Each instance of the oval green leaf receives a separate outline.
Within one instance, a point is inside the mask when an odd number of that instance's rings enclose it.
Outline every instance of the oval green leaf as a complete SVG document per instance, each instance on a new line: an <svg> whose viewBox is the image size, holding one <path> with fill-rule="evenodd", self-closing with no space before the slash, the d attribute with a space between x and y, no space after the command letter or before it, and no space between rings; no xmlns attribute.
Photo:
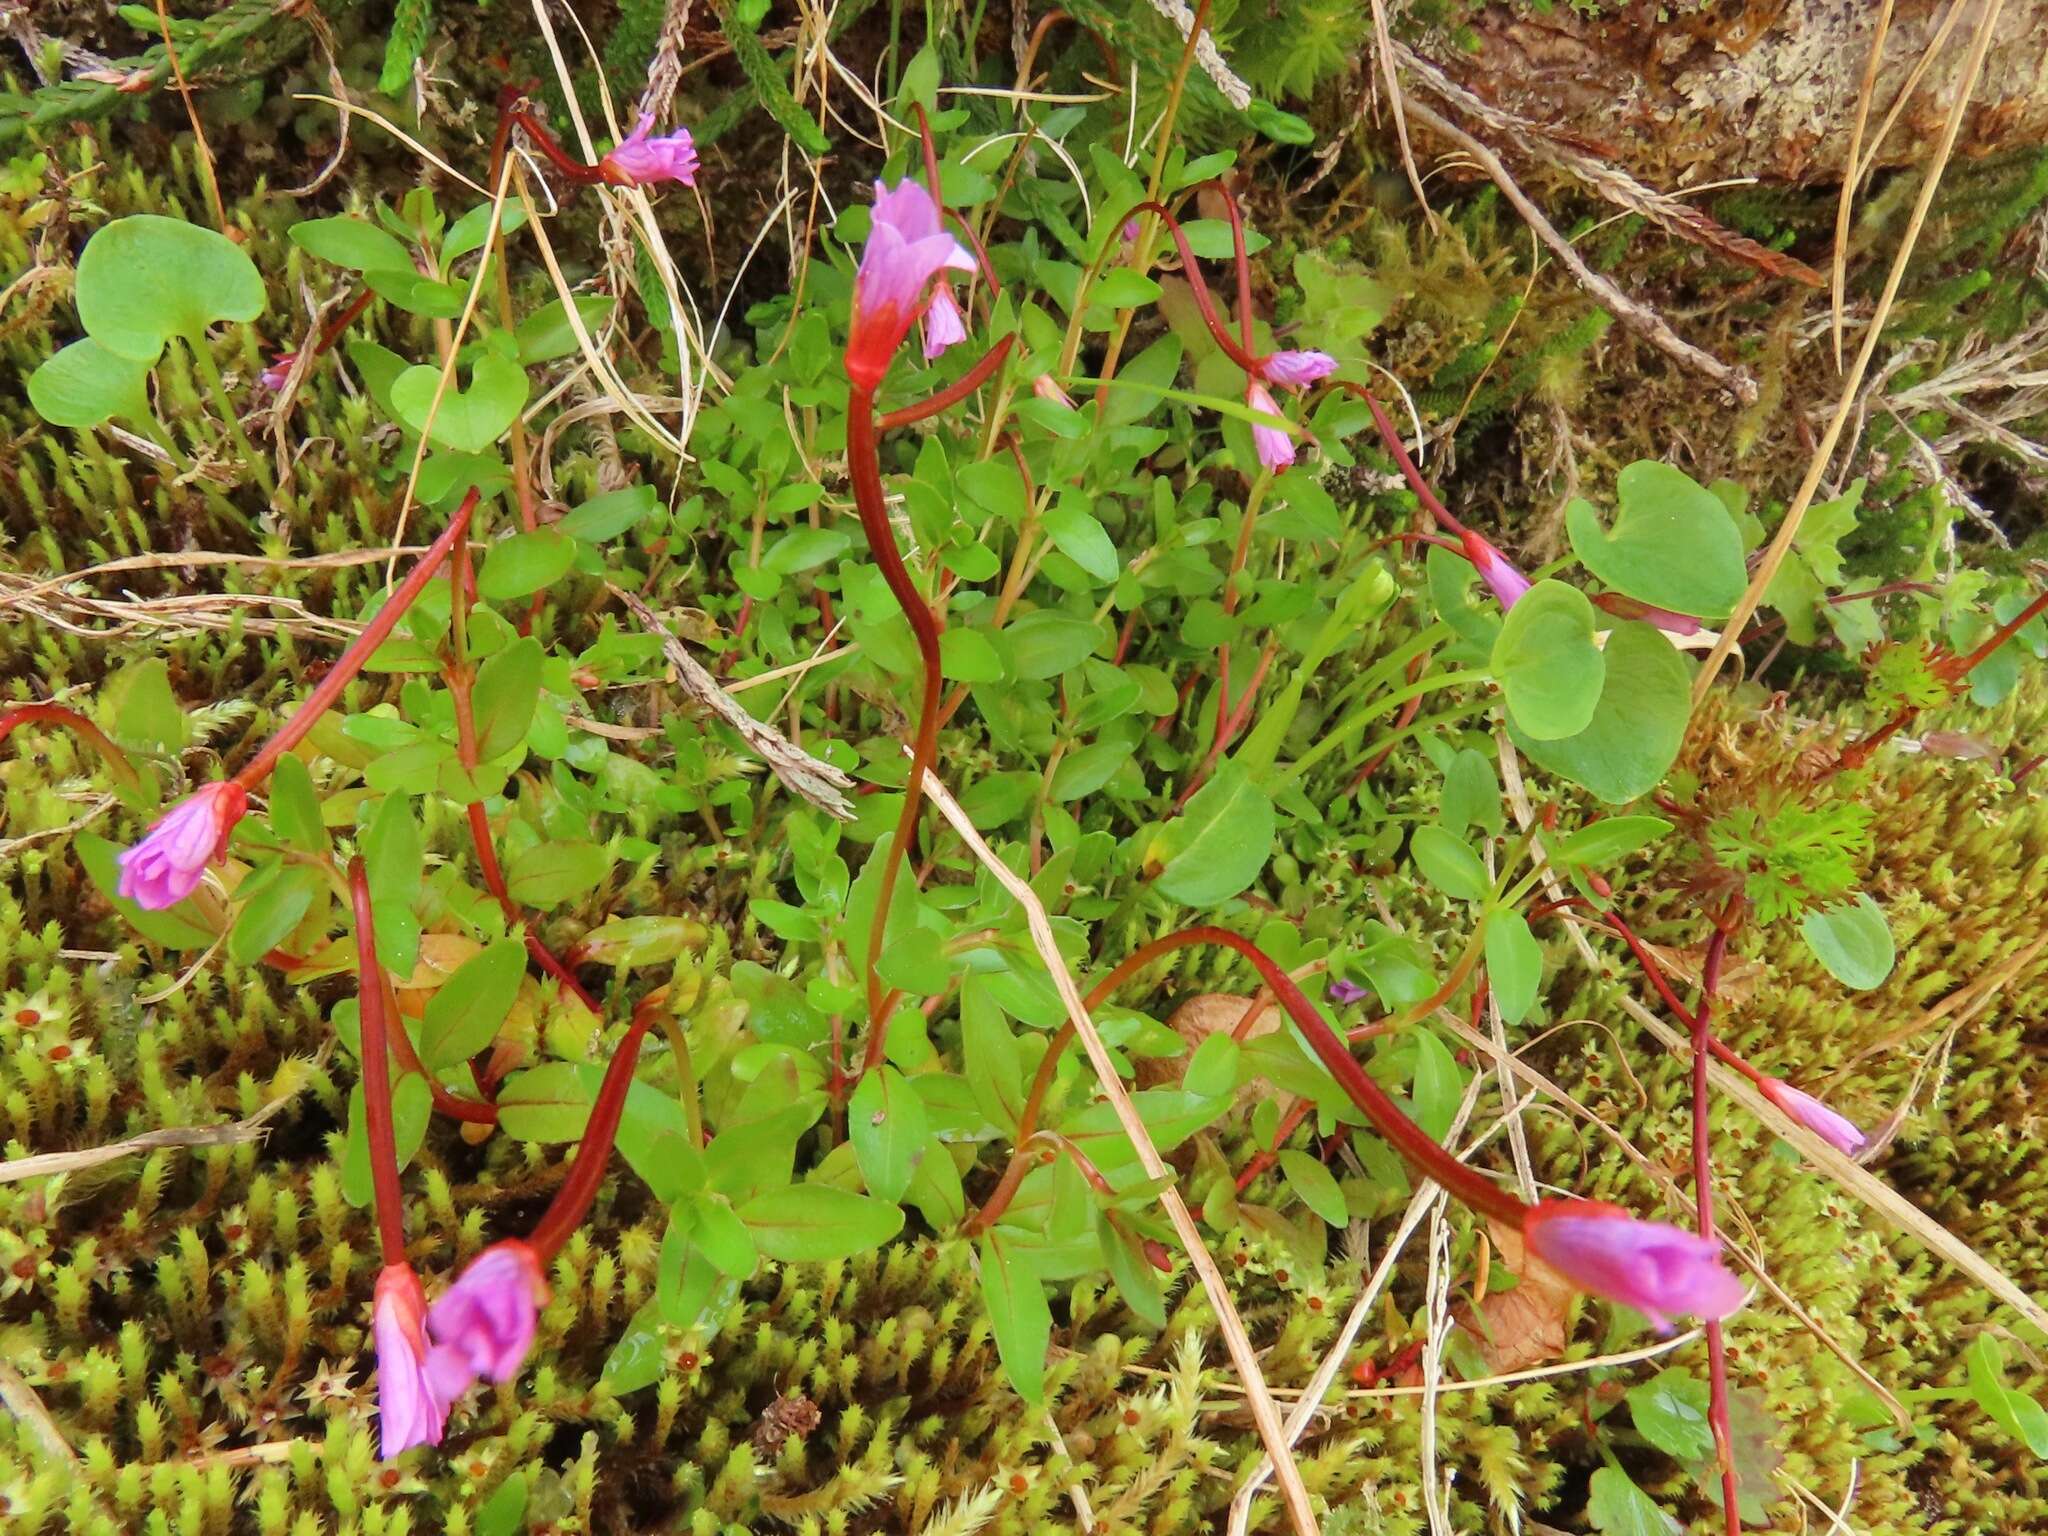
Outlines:
<svg viewBox="0 0 2048 1536"><path fill-rule="evenodd" d="M1538 582L1509 608L1492 649L1491 669L1502 685L1513 722L1534 740L1555 740L1573 736L1588 726L1598 705L1605 676L1605 659L1596 639L1594 611L1583 593L1562 582L1548 579Z"/></svg>
<svg viewBox="0 0 2048 1536"><path fill-rule="evenodd" d="M1807 913L1800 931L1809 948L1832 975L1852 990L1869 990L1881 984L1889 975L1895 961L1895 944L1882 909L1867 893L1859 893L1853 902Z"/></svg>
<svg viewBox="0 0 2048 1536"><path fill-rule="evenodd" d="M1594 716L1584 730L1563 739L1541 740L1531 737L1510 718L1510 734L1518 748L1536 764L1583 787L1608 804L1623 804L1647 793L1659 783L1676 758L1690 712L1690 677L1686 662L1658 630L1643 622L1626 622L1614 628L1605 651L1605 681Z"/></svg>
<svg viewBox="0 0 2048 1536"><path fill-rule="evenodd" d="M47 358L27 380L29 402L44 419L53 424L87 431L116 416L129 421L151 420L153 414L146 387L152 363L115 354L89 335Z"/></svg>

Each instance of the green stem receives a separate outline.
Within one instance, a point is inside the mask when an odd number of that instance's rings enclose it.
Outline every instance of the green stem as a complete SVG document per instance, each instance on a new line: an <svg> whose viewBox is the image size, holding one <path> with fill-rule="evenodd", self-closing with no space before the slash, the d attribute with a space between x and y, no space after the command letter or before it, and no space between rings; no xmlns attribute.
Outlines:
<svg viewBox="0 0 2048 1536"><path fill-rule="evenodd" d="M1283 785L1296 779L1328 755L1344 746L1374 719L1396 710L1410 699L1452 687L1491 680L1491 673L1476 669L1467 669L1438 675L1383 696L1372 704L1348 716L1282 773L1280 781Z"/></svg>
<svg viewBox="0 0 2048 1536"><path fill-rule="evenodd" d="M186 344L213 400L215 408L229 429L243 457L253 470L266 492L274 491L275 483L268 462L257 450L242 428L239 415L232 404L210 347L203 336L196 339L186 338Z"/></svg>

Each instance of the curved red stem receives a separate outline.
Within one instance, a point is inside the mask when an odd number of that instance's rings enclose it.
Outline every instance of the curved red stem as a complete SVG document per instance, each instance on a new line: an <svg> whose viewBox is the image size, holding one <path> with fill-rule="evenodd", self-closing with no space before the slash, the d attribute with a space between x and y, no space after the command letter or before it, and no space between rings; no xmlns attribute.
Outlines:
<svg viewBox="0 0 2048 1536"><path fill-rule="evenodd" d="M924 401L887 412L880 417L879 428L884 431L891 431L937 414L971 394L983 384L1003 362L1015 341L1014 333L995 343L971 369L958 380ZM873 400L870 394L867 408L872 412ZM856 402L850 401L850 410Z"/></svg>
<svg viewBox="0 0 2048 1536"><path fill-rule="evenodd" d="M395 1151L395 1133L389 1063L389 1044L382 969L376 951L372 905L364 862L359 856L351 860L348 872L353 908L357 952L360 1046L366 1137L384 1265L405 1263L402 1193Z"/></svg>
<svg viewBox="0 0 2048 1536"><path fill-rule="evenodd" d="M1140 212L1150 212L1161 219L1175 243L1181 257L1184 271L1202 317L1212 337L1233 363L1249 374L1258 374L1259 360L1246 345L1240 344L1221 322L1195 256L1176 217L1163 203L1149 199L1135 204L1120 225Z"/></svg>
<svg viewBox="0 0 2048 1536"><path fill-rule="evenodd" d="M610 1061L577 1150L571 1170L527 1240L543 1262L551 1259L586 1216L603 1179L645 1034L666 1002L665 989L649 995L636 1007L627 1032Z"/></svg>
<svg viewBox="0 0 2048 1536"><path fill-rule="evenodd" d="M33 703L13 707L0 716L0 743L20 725L37 723L63 726L76 734L94 748L110 771L127 787L139 793L143 790L142 779L125 752L93 722L77 712L53 703Z"/></svg>

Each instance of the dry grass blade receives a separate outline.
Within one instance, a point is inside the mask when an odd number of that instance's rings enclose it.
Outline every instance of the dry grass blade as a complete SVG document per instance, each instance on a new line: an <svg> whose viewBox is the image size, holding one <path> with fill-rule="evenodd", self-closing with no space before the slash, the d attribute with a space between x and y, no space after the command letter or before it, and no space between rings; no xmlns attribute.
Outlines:
<svg viewBox="0 0 2048 1536"><path fill-rule="evenodd" d="M1746 372L1723 362L1679 336L1661 316L1621 291L1609 278L1593 270L1570 242L1563 237L1521 189L1497 155L1481 141L1418 101L1409 103L1409 111L1426 126L1461 147L1483 169L1526 222L1581 284L1629 326L1666 354L1713 379L1746 405L1757 398L1757 384Z"/></svg>
<svg viewBox="0 0 2048 1536"><path fill-rule="evenodd" d="M1317 1522L1254 1349L1219 1270L1148 1133L1087 1010L1078 987L1059 952L1049 915L1029 885L997 857L942 781L929 771L925 777L925 792L968 847L1025 912L1032 939L1095 1070L1101 1088L1149 1179L1163 1182L1159 1200L1195 1270L1217 1319L1232 1361L1246 1388L1248 1405L1268 1457L1272 1459L1296 1536L1318 1536Z"/></svg>
<svg viewBox="0 0 2048 1536"><path fill-rule="evenodd" d="M1876 350L1954 146L1987 55L2004 0L1987 0L1973 39L1971 53L1882 292L1826 430L1814 450L1808 470L1760 564L1695 679L1693 697L1695 709L1715 679L1785 559L1822 482L1844 428L1856 406L1863 380Z"/></svg>
<svg viewBox="0 0 2048 1536"><path fill-rule="evenodd" d="M46 1454L53 1460L77 1468L80 1459L66 1440L37 1393L11 1365L0 1360L0 1404L25 1425Z"/></svg>
<svg viewBox="0 0 2048 1536"><path fill-rule="evenodd" d="M1405 107L1397 73L1397 66L1385 0L1371 0L1374 35L1381 77L1385 87L1404 169L1431 232L1438 230L1439 222L1429 202L1415 161L1408 131Z"/></svg>
<svg viewBox="0 0 2048 1536"><path fill-rule="evenodd" d="M1834 356L1838 370L1842 362L1843 310L1849 228L1858 181L1857 168L1872 99L1893 12L1894 0L1882 0L1853 120L1836 218L1831 263L1831 319Z"/></svg>
<svg viewBox="0 0 2048 1536"><path fill-rule="evenodd" d="M196 1127L167 1127L141 1133L122 1141L86 1149L33 1155L0 1163L0 1184L29 1179L77 1172L138 1153L161 1149L234 1145L262 1139L268 1122L302 1090L296 1085L244 1119L219 1125Z"/></svg>
<svg viewBox="0 0 2048 1536"><path fill-rule="evenodd" d="M634 594L607 581L607 589L625 605L648 631L660 638L666 657L676 670L683 689L732 728L792 792L839 820L855 820L855 810L842 792L854 782L843 771L810 756L769 725L760 722L735 703L708 670L695 660L681 640L671 633L648 604Z"/></svg>

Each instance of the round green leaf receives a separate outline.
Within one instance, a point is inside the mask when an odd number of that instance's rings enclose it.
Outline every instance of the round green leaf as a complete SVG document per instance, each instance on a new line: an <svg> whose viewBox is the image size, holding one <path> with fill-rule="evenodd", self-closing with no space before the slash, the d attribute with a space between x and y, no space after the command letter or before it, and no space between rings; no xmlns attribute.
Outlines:
<svg viewBox="0 0 2048 1536"><path fill-rule="evenodd" d="M477 358L471 369L469 387L457 390L452 381L435 411L430 439L438 445L477 454L494 444L516 418L528 397L528 378L523 368L488 351ZM402 422L414 432L422 431L440 383L441 368L434 365L414 365L398 376L391 388L392 406Z"/></svg>
<svg viewBox="0 0 2048 1536"><path fill-rule="evenodd" d="M45 420L55 425L90 430L113 416L132 421L151 419L152 411L146 387L152 362L124 357L87 336L47 358L27 380L29 402Z"/></svg>
<svg viewBox="0 0 2048 1536"><path fill-rule="evenodd" d="M1891 972L1895 959L1895 944L1882 909L1867 893L1860 893L1852 903L1809 912L1802 922L1802 935L1811 950L1831 974L1852 990L1868 990L1881 984Z"/></svg>
<svg viewBox="0 0 2048 1536"><path fill-rule="evenodd" d="M1162 894L1191 907L1209 907L1237 895L1253 882L1271 854L1275 833L1275 815L1267 794L1234 763L1227 763L1189 801L1182 815L1164 826L1150 846L1145 863L1158 868L1155 884Z"/></svg>
<svg viewBox="0 0 2048 1536"><path fill-rule="evenodd" d="M1575 735L1588 725L1599 702L1605 675L1605 659L1597 643L1593 608L1582 592L1562 582L1547 579L1537 583L1510 607L1493 645L1491 669L1502 684L1513 721L1534 740L1555 740Z"/></svg>
<svg viewBox="0 0 2048 1536"><path fill-rule="evenodd" d="M87 242L76 271L76 303L81 322L94 339L113 353L142 362L154 362L167 337L176 336L196 345L215 321L252 321L265 310L266 296L262 279L246 252L215 230L157 215L133 215L102 226Z"/></svg>
<svg viewBox="0 0 2048 1536"><path fill-rule="evenodd" d="M1690 712L1690 678L1686 662L1658 630L1643 622L1627 622L1614 628L1605 651L1605 682L1592 721L1576 735L1554 740L1535 740L1509 719L1510 733L1518 748L1539 766L1585 788L1604 802L1621 805L1654 789L1675 760Z"/></svg>
<svg viewBox="0 0 2048 1536"><path fill-rule="evenodd" d="M1566 509L1566 524L1573 550L1585 567L1607 585L1635 599L1677 613L1706 618L1726 617L1747 585L1741 535L1723 500L1680 471L1658 461L1633 462L1621 471L1617 484L1619 506L1612 531L1603 528L1596 508L1582 500L1573 500Z"/></svg>

